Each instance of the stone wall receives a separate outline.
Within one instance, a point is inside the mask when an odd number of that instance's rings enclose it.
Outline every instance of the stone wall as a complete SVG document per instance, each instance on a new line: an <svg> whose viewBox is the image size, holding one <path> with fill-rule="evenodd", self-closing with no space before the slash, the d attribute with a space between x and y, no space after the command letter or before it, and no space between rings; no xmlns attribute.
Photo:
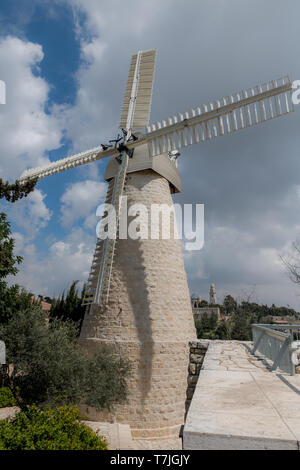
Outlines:
<svg viewBox="0 0 300 470"><path fill-rule="evenodd" d="M111 346L120 357L127 357L132 363L132 374L127 380L129 392L127 403L116 405L110 413L84 407L83 412L91 420L105 422L116 422L130 425L133 438L166 438L177 436L184 419L189 352L188 341L196 337L188 286L182 257L180 240L172 235L170 239L164 239L161 237L156 239L117 239L108 302L105 306L93 305L85 316L80 335L80 345L90 352L100 350L104 346ZM172 209L173 204L168 181L150 170L127 174L124 194L128 199L128 208L134 204L143 204L151 215L152 204L165 204ZM150 217L145 223L151 233ZM171 228L174 222L174 214L171 210Z"/></svg>
<svg viewBox="0 0 300 470"><path fill-rule="evenodd" d="M191 402L198 379L199 375L206 352L209 344L209 340L201 339L197 340L189 341L189 361L187 385L186 401L185 408L187 413Z"/></svg>
<svg viewBox="0 0 300 470"><path fill-rule="evenodd" d="M213 316L211 315L216 315L219 321L221 317L219 307L211 307L195 308L193 307L192 309L194 317L194 320L200 320L203 316L205 314L209 317Z"/></svg>

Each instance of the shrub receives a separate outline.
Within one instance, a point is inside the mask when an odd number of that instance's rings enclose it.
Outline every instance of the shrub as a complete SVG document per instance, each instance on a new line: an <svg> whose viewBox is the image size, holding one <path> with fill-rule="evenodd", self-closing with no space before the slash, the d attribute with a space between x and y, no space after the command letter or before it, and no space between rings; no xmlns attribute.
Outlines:
<svg viewBox="0 0 300 470"><path fill-rule="evenodd" d="M107 450L107 442L103 437L95 433L88 427L79 421L79 412L77 406L65 405L52 409L48 407L43 410L33 405L26 414L22 411L13 418L0 421L0 450Z"/></svg>
<svg viewBox="0 0 300 470"><path fill-rule="evenodd" d="M15 399L12 394L12 393L9 388L5 387L1 387L0 390L0 408L14 406L17 404Z"/></svg>
<svg viewBox="0 0 300 470"><path fill-rule="evenodd" d="M74 404L85 403L90 406L94 406L99 410L112 408L114 404L124 402L127 395L127 380L130 370L130 364L125 358L117 356L110 350L100 350L91 357L79 347L77 338L78 328L74 322L53 319L48 326L45 321L45 316L39 307L33 306L30 309L15 313L4 326L0 324L0 338L6 341L7 363L14 365L3 374L3 384L9 387L22 410L26 411L27 405L39 404L47 402L51 404L59 398L64 397L64 401Z"/></svg>

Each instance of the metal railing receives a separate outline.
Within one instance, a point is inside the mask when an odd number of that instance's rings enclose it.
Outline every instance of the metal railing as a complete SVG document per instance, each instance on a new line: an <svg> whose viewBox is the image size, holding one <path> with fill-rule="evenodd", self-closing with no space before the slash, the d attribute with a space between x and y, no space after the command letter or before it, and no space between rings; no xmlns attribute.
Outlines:
<svg viewBox="0 0 300 470"><path fill-rule="evenodd" d="M298 363L298 353L300 353L300 343L299 339L300 329L300 325L283 325L261 324L251 324L252 331L253 345L252 354L258 352L273 362L271 369L273 371L279 368L283 371L295 376L295 367Z"/></svg>

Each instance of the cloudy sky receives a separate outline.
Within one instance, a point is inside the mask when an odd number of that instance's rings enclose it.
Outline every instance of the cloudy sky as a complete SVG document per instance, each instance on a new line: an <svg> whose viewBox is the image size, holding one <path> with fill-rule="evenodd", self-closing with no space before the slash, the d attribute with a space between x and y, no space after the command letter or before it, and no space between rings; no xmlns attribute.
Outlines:
<svg viewBox="0 0 300 470"><path fill-rule="evenodd" d="M157 61L151 119L154 121L252 86L289 74L292 80L300 79L299 0L127 0L2 0L0 7L0 79L7 83L7 105L0 105L0 177L12 181L26 168L39 165L94 146L115 136L117 129L130 58L138 50L157 49ZM210 283L215 283L219 301L228 292L240 299L251 294L253 300L263 303L292 306L300 311L300 287L293 285L286 275L279 256L290 252L293 241L300 237L300 186L299 129L300 108L295 113L236 134L200 144L183 151L179 163L182 179L183 193L174 197L177 203L201 203L205 205L205 245L201 251L183 253L191 292L207 298ZM16 242L16 251L25 258L19 273L13 280L30 289L36 294L57 295L75 279L83 280L87 278L95 241L96 207L105 197L106 185L103 179L106 162L102 161L40 180L36 190L28 198L11 205L1 201L1 209L8 213Z"/></svg>

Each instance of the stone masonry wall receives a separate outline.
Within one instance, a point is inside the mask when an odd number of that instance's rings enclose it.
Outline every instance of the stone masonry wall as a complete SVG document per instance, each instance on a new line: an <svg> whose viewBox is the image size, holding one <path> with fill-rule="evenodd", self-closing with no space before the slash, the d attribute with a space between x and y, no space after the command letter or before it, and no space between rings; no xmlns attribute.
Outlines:
<svg viewBox="0 0 300 470"><path fill-rule="evenodd" d="M113 422L130 425L133 438L161 438L178 435L179 430L184 421L189 350L188 341L196 337L189 292L182 256L180 240L172 235L169 239L163 239L158 230L156 239L117 239L108 302L106 306L93 305L85 316L81 331L80 342L81 346L90 352L109 345L119 356L128 358L132 364L132 374L127 381L129 391L127 403L117 404L112 412L97 412L97 410L85 407L84 414L94 421ZM171 208L173 204L168 181L150 169L127 174L124 194L128 199L128 209L134 204L143 204L151 215L152 204L165 204ZM144 212L141 207L140 216L151 234L151 220L144 217ZM171 228L175 216L171 213ZM133 223L130 216L127 223Z"/></svg>
<svg viewBox="0 0 300 470"><path fill-rule="evenodd" d="M209 344L209 340L201 339L197 340L189 341L189 361L186 398L186 403L185 405L187 414L194 392L198 379L204 358Z"/></svg>

